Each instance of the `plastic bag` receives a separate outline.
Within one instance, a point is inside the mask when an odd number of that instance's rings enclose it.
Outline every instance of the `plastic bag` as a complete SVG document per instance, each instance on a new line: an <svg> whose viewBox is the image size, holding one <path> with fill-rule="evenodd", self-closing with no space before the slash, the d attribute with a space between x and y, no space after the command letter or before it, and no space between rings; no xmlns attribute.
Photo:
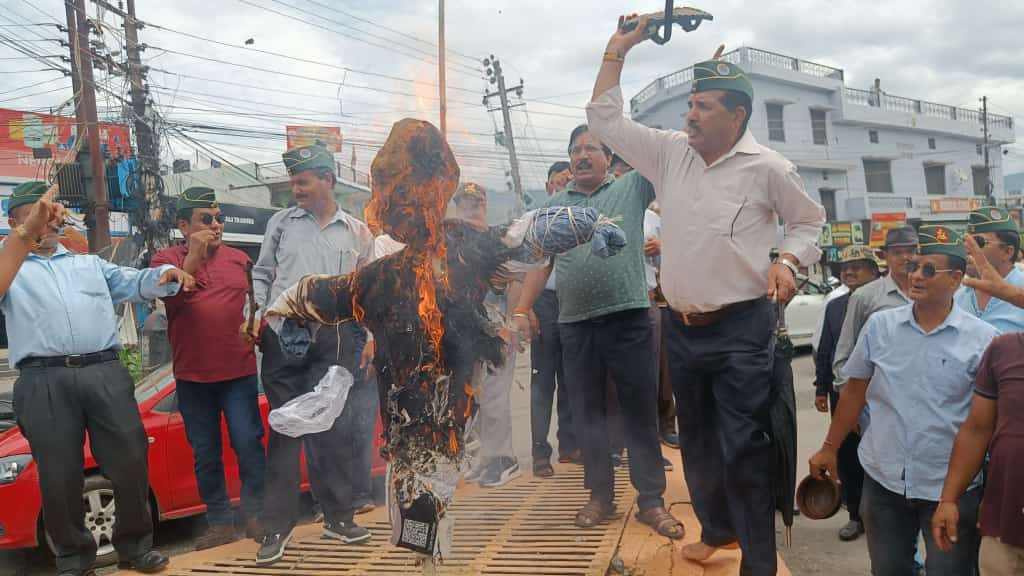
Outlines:
<svg viewBox="0 0 1024 576"><path fill-rule="evenodd" d="M268 418L270 426L277 432L290 437L298 437L308 434L320 433L329 430L343 411L353 382L353 375L343 367L335 365L330 367L325 375L312 391L292 399L279 408L271 411Z"/></svg>

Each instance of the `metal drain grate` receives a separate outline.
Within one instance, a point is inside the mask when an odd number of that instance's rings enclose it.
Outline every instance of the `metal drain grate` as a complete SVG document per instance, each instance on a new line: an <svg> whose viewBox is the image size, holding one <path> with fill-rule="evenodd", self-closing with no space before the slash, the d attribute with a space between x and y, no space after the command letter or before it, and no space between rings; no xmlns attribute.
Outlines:
<svg viewBox="0 0 1024 576"><path fill-rule="evenodd" d="M550 479L527 478L496 489L478 490L457 497L449 512L456 517L452 554L436 572L440 575L604 576L624 526L624 518L585 531L572 525L575 513L589 498L583 487L582 468L560 469L558 475ZM367 524L373 537L367 545L349 546L312 536L292 541L281 561L270 567L256 567L251 556L215 560L174 572L171 576L227 575L264 576L284 575L291 576L404 575L421 573L413 554L389 545L390 529L384 521ZM625 466L616 470L616 486L620 511L626 511L635 497Z"/></svg>

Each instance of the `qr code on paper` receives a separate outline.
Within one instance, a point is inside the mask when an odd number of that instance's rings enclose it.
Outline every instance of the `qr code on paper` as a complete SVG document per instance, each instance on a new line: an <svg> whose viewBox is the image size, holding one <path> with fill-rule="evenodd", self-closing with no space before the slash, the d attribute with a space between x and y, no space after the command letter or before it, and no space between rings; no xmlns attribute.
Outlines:
<svg viewBox="0 0 1024 576"><path fill-rule="evenodd" d="M402 540L408 544L422 548L428 547L428 540L430 529L430 524L410 519L403 519Z"/></svg>

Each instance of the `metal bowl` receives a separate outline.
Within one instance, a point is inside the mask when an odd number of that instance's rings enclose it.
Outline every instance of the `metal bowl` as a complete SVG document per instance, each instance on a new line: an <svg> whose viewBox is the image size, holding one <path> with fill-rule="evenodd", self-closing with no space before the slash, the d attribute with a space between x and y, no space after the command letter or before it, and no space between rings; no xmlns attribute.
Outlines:
<svg viewBox="0 0 1024 576"><path fill-rule="evenodd" d="M830 480L819 480L808 475L799 484L796 494L796 502L801 514L809 519L820 520L830 518L838 512L841 506L841 495L839 485Z"/></svg>

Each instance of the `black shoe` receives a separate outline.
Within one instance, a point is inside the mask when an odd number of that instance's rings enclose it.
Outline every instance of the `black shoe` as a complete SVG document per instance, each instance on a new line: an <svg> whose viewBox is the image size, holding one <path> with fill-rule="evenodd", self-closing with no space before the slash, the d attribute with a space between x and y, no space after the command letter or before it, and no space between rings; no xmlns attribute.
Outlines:
<svg viewBox="0 0 1024 576"><path fill-rule="evenodd" d="M366 528L356 525L353 521L347 522L327 522L323 523L321 537L325 539L335 539L347 544L354 544L366 542L371 539L371 533Z"/></svg>
<svg viewBox="0 0 1024 576"><path fill-rule="evenodd" d="M261 545L256 554L256 563L259 567L273 564L282 558L286 547L292 538L292 528L283 533L277 532L269 532L265 533Z"/></svg>
<svg viewBox="0 0 1024 576"><path fill-rule="evenodd" d="M864 528L862 522L851 520L838 531L838 536L841 541L848 542L856 540L860 535L864 533Z"/></svg>
<svg viewBox="0 0 1024 576"><path fill-rule="evenodd" d="M501 486L520 476L521 471L516 458L508 457L499 457L494 459L479 479L479 484L481 487L490 488Z"/></svg>
<svg viewBox="0 0 1024 576"><path fill-rule="evenodd" d="M169 562L169 558L160 552L151 550L133 559L118 562L118 568L123 570L128 569L147 574L156 573L165 569Z"/></svg>
<svg viewBox="0 0 1024 576"><path fill-rule="evenodd" d="M673 431L666 431L660 435L662 443L666 446L673 449L679 449L679 436L677 432Z"/></svg>

